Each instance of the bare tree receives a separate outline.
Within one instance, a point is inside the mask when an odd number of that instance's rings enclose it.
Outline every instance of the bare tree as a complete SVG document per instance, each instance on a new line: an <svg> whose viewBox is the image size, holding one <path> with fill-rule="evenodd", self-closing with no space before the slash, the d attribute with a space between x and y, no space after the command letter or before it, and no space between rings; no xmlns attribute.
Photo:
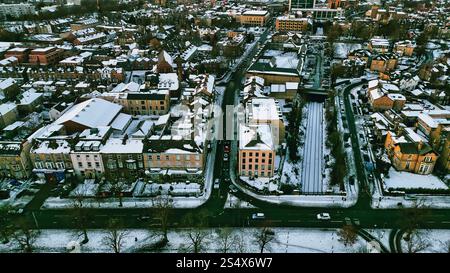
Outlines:
<svg viewBox="0 0 450 273"><path fill-rule="evenodd" d="M266 250L270 250L270 243L274 238L274 232L268 227L264 226L264 227L257 231L253 234L254 240L259 246L260 250L260 253L263 253L265 249Z"/></svg>
<svg viewBox="0 0 450 273"><path fill-rule="evenodd" d="M425 219L430 212L423 200L419 199L414 202L411 208L406 208L402 210L402 214L400 218L400 222L399 224L405 232L406 240L420 227L425 223Z"/></svg>
<svg viewBox="0 0 450 273"><path fill-rule="evenodd" d="M123 226L119 221L118 219L112 219L109 221L107 233L104 237L103 236L102 243L109 248L115 252L113 253L120 253L122 249L124 243L124 239L130 234L126 230L120 229L124 227Z"/></svg>
<svg viewBox="0 0 450 273"><path fill-rule="evenodd" d="M421 252L428 249L431 245L431 244L426 236L427 235L422 232L417 230L414 230L411 234L410 232L409 238L406 242L406 249L407 253L416 253Z"/></svg>
<svg viewBox="0 0 450 273"><path fill-rule="evenodd" d="M4 205L0 206L0 239L2 243L8 243L11 235L12 235L13 231L13 227L10 215L10 210L11 212L12 207L8 205Z"/></svg>
<svg viewBox="0 0 450 273"><path fill-rule="evenodd" d="M355 244L357 240L357 229L352 225L344 225L337 233L337 234L339 237L338 241L342 242L345 246L351 246Z"/></svg>
<svg viewBox="0 0 450 273"><path fill-rule="evenodd" d="M30 223L24 219L20 219L17 223L17 227L16 225L17 230L13 233L12 238L15 243L21 250L22 251L26 253L32 253L34 250L34 244L40 234L40 230L33 230L31 227Z"/></svg>
<svg viewBox="0 0 450 273"><path fill-rule="evenodd" d="M442 245L442 252L445 253L450 253L450 240L446 240L448 241L441 243Z"/></svg>
<svg viewBox="0 0 450 273"><path fill-rule="evenodd" d="M218 235L219 248L218 251L222 253L229 253L237 243L238 243L239 239L237 235L232 234L232 230L229 228L224 228L219 230Z"/></svg>
<svg viewBox="0 0 450 273"><path fill-rule="evenodd" d="M156 211L155 213L156 217L160 220L161 227L160 225L160 230L163 236L164 241L166 245L168 241L168 235L167 237L168 232L169 218L171 212L172 206L173 208L172 200L169 195L162 195L153 199L153 206Z"/></svg>
<svg viewBox="0 0 450 273"><path fill-rule="evenodd" d="M234 251L238 253L243 253L247 252L247 248L245 239L243 235L237 235L236 238L236 244L234 246Z"/></svg>
<svg viewBox="0 0 450 273"><path fill-rule="evenodd" d="M89 240L87 232L87 229L88 219L86 207L84 201L84 196L82 192L78 191L76 193L75 191L72 201L72 205L73 209L74 219L76 222L77 229L77 235L81 235L80 234L78 234L79 231L83 235L83 239L80 244L86 244Z"/></svg>
<svg viewBox="0 0 450 273"><path fill-rule="evenodd" d="M110 190L113 195L114 196L118 197L119 201L119 207L123 207L123 191L126 189L127 185L122 181L118 181L114 183L111 186Z"/></svg>
<svg viewBox="0 0 450 273"><path fill-rule="evenodd" d="M202 252L206 250L209 243L210 234L205 228L207 225L207 221L208 215L205 210L195 214L188 213L183 220L185 226L189 227L186 232L186 236L189 243L179 249L184 252L189 252L198 253Z"/></svg>

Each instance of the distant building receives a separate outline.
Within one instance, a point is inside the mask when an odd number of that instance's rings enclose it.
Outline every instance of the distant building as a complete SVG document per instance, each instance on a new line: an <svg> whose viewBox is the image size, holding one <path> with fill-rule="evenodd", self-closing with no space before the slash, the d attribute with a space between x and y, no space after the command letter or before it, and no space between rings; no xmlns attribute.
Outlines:
<svg viewBox="0 0 450 273"><path fill-rule="evenodd" d="M240 19L241 24L245 26L263 26L267 23L270 16L269 12L265 10L253 10L251 11L246 11L241 14Z"/></svg>
<svg viewBox="0 0 450 273"><path fill-rule="evenodd" d="M6 18L6 16L19 17L23 15L32 14L36 12L33 4L24 3L12 4L2 4L4 3L0 4L0 17L2 18Z"/></svg>
<svg viewBox="0 0 450 273"><path fill-rule="evenodd" d="M303 32L308 30L309 22L307 18L297 18L293 16L280 16L276 18L275 27L276 27L276 31L286 32L293 31L299 31Z"/></svg>
<svg viewBox="0 0 450 273"><path fill-rule="evenodd" d="M31 64L42 65L53 65L59 63L63 58L64 54L64 50L59 48L53 47L48 47L44 48L40 48L32 50L29 56L29 61Z"/></svg>

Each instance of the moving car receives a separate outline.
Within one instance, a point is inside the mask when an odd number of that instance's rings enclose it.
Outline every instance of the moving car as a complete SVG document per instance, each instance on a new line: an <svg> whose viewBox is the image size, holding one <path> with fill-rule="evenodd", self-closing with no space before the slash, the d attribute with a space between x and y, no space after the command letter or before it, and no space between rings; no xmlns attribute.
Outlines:
<svg viewBox="0 0 450 273"><path fill-rule="evenodd" d="M317 214L317 219L320 220L330 220L331 218L329 213L319 213L321 214Z"/></svg>
<svg viewBox="0 0 450 273"><path fill-rule="evenodd" d="M254 213L256 214L252 214L252 219L265 219L265 217L264 213Z"/></svg>

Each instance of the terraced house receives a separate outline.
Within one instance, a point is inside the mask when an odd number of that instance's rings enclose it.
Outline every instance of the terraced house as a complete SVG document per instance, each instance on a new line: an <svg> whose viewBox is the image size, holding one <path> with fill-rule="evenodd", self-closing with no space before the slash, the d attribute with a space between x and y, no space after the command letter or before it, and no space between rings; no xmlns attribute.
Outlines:
<svg viewBox="0 0 450 273"><path fill-rule="evenodd" d="M206 160L206 149L197 145L196 141L190 140L173 139L173 138L169 136L160 139L152 138L144 141L144 163L146 171L150 176L157 177L161 175L169 175L173 178L187 177L191 178L202 174Z"/></svg>

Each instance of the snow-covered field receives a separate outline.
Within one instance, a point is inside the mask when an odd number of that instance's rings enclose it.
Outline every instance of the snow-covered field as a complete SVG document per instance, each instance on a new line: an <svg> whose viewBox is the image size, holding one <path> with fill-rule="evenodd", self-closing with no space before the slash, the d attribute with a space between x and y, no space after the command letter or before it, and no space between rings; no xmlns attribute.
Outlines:
<svg viewBox="0 0 450 273"><path fill-rule="evenodd" d="M385 183L387 188L416 188L439 189L449 189L440 179L435 176L431 175L422 175L406 172L401 172L397 171L392 167L389 172L389 178L385 178Z"/></svg>
<svg viewBox="0 0 450 273"><path fill-rule="evenodd" d="M367 243L362 238L358 238L357 242L352 246L346 246L338 240L337 229L285 228L273 228L275 235L274 240L268 244L264 252L279 253L348 253L356 252L362 247L366 247ZM35 243L36 252L67 252L66 247L68 243L82 240L82 236L77 235L73 230L43 230ZM139 251L139 246L150 243L154 239L150 239L150 234L147 230L139 229L127 230L122 251L123 252L132 252ZM252 253L257 253L260 251L258 245L254 240L254 234L260 231L256 228L237 228L232 230L232 235L237 235L242 244L242 248L243 252ZM102 241L106 234L106 230L88 230L89 243L81 246L80 252L113 252ZM165 248L160 250L160 252L179 252L182 248L187 246L189 242L187 238L186 229L178 229L176 230L170 230L168 234L169 244ZM207 240L203 245L205 249L204 252L220 252L221 247L218 235L219 229L207 229L203 230L208 234ZM19 251L12 242L5 244L0 244L0 252L6 252ZM233 245L230 252L240 252Z"/></svg>
<svg viewBox="0 0 450 273"><path fill-rule="evenodd" d="M418 251L418 253L448 253L450 250L449 245L450 247L450 230L418 230L418 237L413 236L413 240L412 240L414 247L417 251L417 242L423 242L424 248L423 250ZM405 253L409 253L406 241L402 239L401 241L402 251Z"/></svg>

